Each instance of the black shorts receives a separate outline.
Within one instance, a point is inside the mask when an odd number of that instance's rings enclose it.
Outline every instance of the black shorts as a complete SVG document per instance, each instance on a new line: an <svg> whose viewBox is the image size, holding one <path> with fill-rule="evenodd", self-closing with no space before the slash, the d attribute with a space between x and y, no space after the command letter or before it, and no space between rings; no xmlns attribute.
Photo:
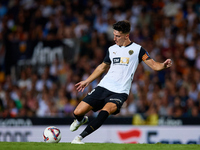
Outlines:
<svg viewBox="0 0 200 150"><path fill-rule="evenodd" d="M112 92L102 87L98 86L89 93L88 94L83 100L83 101L87 103L91 106L93 107L93 111L97 111L101 109L105 106L106 103L111 102L116 104L117 106L117 110L112 114L116 114L120 112L120 109L125 101L127 100L128 96L126 93L118 93Z"/></svg>

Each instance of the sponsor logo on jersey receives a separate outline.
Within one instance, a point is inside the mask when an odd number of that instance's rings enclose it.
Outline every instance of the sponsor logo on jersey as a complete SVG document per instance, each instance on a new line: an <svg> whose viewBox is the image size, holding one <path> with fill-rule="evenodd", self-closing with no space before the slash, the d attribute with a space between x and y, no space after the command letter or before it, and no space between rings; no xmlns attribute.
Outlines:
<svg viewBox="0 0 200 150"><path fill-rule="evenodd" d="M129 58L127 57L116 57L114 58L113 59L113 64L127 65L129 64Z"/></svg>
<svg viewBox="0 0 200 150"><path fill-rule="evenodd" d="M113 59L113 64L120 63L120 59L122 59L120 57L116 57L114 58Z"/></svg>
<svg viewBox="0 0 200 150"><path fill-rule="evenodd" d="M123 64L129 64L129 58L125 57L121 57L121 59L120 63Z"/></svg>
<svg viewBox="0 0 200 150"><path fill-rule="evenodd" d="M133 50L129 50L129 54L131 55L135 52Z"/></svg>

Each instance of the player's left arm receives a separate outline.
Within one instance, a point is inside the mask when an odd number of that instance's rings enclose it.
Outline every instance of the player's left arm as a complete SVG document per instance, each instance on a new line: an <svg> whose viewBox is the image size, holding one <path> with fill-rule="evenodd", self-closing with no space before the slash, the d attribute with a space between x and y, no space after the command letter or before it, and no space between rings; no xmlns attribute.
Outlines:
<svg viewBox="0 0 200 150"><path fill-rule="evenodd" d="M166 68L168 68L172 66L172 60L170 59L165 60L163 63L157 62L152 59L146 50L142 47L141 47L139 55L139 62L143 61L143 62L149 66L151 68L156 71L158 71L162 70Z"/></svg>
<svg viewBox="0 0 200 150"><path fill-rule="evenodd" d="M168 68L172 66L172 60L170 59L165 60L163 63L157 62L152 59L147 59L149 60L145 60L144 63L146 64L151 68L156 71L158 71Z"/></svg>

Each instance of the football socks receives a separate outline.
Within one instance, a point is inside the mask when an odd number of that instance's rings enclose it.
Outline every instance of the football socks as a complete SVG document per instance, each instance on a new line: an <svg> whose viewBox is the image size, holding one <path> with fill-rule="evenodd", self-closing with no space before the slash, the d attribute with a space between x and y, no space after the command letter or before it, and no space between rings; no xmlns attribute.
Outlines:
<svg viewBox="0 0 200 150"><path fill-rule="evenodd" d="M84 138L85 137L90 134L94 131L98 129L104 122L107 118L108 118L109 114L107 111L103 110L101 111L100 111L97 117L98 118L96 118L88 124L88 125L85 129L80 135L81 136Z"/></svg>
<svg viewBox="0 0 200 150"><path fill-rule="evenodd" d="M83 116L79 116L74 114L75 118L80 122L83 120L84 116L83 114Z"/></svg>

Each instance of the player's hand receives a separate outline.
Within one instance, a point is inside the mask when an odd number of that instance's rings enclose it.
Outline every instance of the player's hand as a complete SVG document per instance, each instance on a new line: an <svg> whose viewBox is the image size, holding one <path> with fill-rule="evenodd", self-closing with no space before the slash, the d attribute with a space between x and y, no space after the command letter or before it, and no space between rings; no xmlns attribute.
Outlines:
<svg viewBox="0 0 200 150"><path fill-rule="evenodd" d="M164 64L164 68L168 68L172 66L172 60L171 59L167 59L163 64Z"/></svg>
<svg viewBox="0 0 200 150"><path fill-rule="evenodd" d="M80 92L80 91L83 92L85 88L89 85L89 83L85 81L82 81L76 84L75 85L76 89Z"/></svg>

